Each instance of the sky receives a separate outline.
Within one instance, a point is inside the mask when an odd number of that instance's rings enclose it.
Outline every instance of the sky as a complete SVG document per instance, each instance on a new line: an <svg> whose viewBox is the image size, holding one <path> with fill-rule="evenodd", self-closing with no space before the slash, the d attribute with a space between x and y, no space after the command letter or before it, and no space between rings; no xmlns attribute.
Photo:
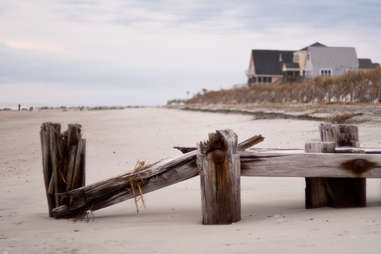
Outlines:
<svg viewBox="0 0 381 254"><path fill-rule="evenodd" d="M172 98L188 98L203 89L216 90L244 84L246 80L245 72L248 67L251 49L281 49L296 50L318 41L329 46L355 46L358 57L369 58L381 63L381 16L381 2L377 0L354 1L348 0L297 1L293 0L274 1L240 0L236 1L216 0L209 1L155 0L0 0L0 106L17 104L43 106L82 105L162 105Z"/></svg>

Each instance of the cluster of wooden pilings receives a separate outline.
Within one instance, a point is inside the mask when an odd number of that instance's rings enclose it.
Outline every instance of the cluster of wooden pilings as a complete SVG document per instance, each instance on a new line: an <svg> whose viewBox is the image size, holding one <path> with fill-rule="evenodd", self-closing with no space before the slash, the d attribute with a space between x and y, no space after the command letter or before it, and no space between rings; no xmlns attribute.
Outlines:
<svg viewBox="0 0 381 254"><path fill-rule="evenodd" d="M49 123L50 122L42 124L40 134L42 151L43 173L49 211L49 216L53 217L53 209L71 201L58 196L59 193L62 193L81 187L85 185L85 160L86 142L81 135L81 126L77 124L69 124L67 131L61 133L61 124ZM69 214L66 216L73 216L77 214Z"/></svg>
<svg viewBox="0 0 381 254"><path fill-rule="evenodd" d="M381 150L359 148L358 130L357 126L320 124L321 142L308 142L304 150L270 149L247 149L263 140L262 135L254 136L240 143L237 142L237 135L231 130L220 130L210 134L207 141L199 143L197 147L176 147L185 154L175 158L148 165L141 163L134 170L119 176L85 186L85 140L81 138L80 125L69 125L68 130L61 134L59 124L44 123L41 128L41 139L43 159L43 169L50 216L55 218L72 217L100 209L191 178L200 175L203 224L227 224L239 221L241 217L241 197L240 176L302 177L306 178L306 208L316 208L325 206L338 207L360 207L366 205L366 177L381 178Z"/></svg>

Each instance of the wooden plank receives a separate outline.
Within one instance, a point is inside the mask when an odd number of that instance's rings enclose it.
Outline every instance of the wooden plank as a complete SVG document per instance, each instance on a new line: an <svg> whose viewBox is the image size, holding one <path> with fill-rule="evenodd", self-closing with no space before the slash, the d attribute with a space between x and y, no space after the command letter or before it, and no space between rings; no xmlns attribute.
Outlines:
<svg viewBox="0 0 381 254"><path fill-rule="evenodd" d="M245 151L239 151L241 167L241 176L270 177L336 177L355 178L360 177L377 178L381 178L381 155L365 154L326 154L294 153L290 154L284 153L269 153ZM170 160L162 161L143 170L135 173L131 172L123 175L76 189L69 192L60 194L60 196L67 197L71 197L73 201L71 206L61 206L52 210L55 217L61 217L74 212L100 209L135 197L135 194L131 191L129 178L133 176L135 180L141 183L142 192L146 193L166 187L193 177L199 174L196 164L196 150ZM361 164L365 161L371 162L371 169L365 172L358 173L342 168L341 164L353 161Z"/></svg>
<svg viewBox="0 0 381 254"><path fill-rule="evenodd" d="M80 171L81 175L80 177L81 181L80 182L80 186L85 186L86 184L86 139L82 139L82 150L80 155L81 157L81 162Z"/></svg>
<svg viewBox="0 0 381 254"><path fill-rule="evenodd" d="M44 182L46 194L47 199L49 216L52 217L52 210L55 206L55 199L54 195L50 194L49 191L49 185L51 180L52 172L50 157L49 142L49 133L48 131L49 127L49 123L45 123L41 125L40 136L41 140L42 158L43 170Z"/></svg>
<svg viewBox="0 0 381 254"><path fill-rule="evenodd" d="M336 146L336 142L309 142L305 144L305 152L308 153L334 153L335 151Z"/></svg>
<svg viewBox="0 0 381 254"><path fill-rule="evenodd" d="M379 148L368 148L360 147L362 148L344 147L336 147L334 153L354 153L375 154L381 154L381 149ZM305 149L292 149L272 148L253 148L249 150L251 151L265 153L278 153L293 154L297 154L295 153L301 154L305 153Z"/></svg>
<svg viewBox="0 0 381 254"><path fill-rule="evenodd" d="M55 197L55 204L54 208L60 205L59 199L55 194L60 192L60 185L59 187L60 182L59 177L60 163L60 159L58 153L58 147L60 131L60 125L58 124L50 124L48 128L49 132L49 151L51 159L52 171L52 178L51 182L52 184L50 188L48 189L54 189L53 190L53 197L54 195ZM50 194L52 191L50 190Z"/></svg>
<svg viewBox="0 0 381 254"><path fill-rule="evenodd" d="M81 178L81 162L82 144L82 140L79 140L76 146L76 151L74 167L73 176L71 183L71 186L68 188L71 190L75 188L77 188L81 186L82 179Z"/></svg>
<svg viewBox="0 0 381 254"><path fill-rule="evenodd" d="M206 225L217 224L229 224L241 220L240 207L240 177L239 156L237 153L237 136L232 130L221 130L214 133L209 134L209 140L205 142L200 142L197 157L197 164L200 171L201 192L202 202L202 223Z"/></svg>
<svg viewBox="0 0 381 254"><path fill-rule="evenodd" d="M381 155L367 154L338 154L334 153L320 154L307 153L303 154L269 153L259 153L248 151L240 152L241 168L241 176L255 176L278 177L331 177L335 178L339 177L348 178L381 178Z"/></svg>
<svg viewBox="0 0 381 254"><path fill-rule="evenodd" d="M72 182L73 178L75 163L75 158L77 151L77 147L75 146L73 146L68 148L68 161L67 165L66 184L66 191L68 191L72 190L71 185L72 187Z"/></svg>
<svg viewBox="0 0 381 254"><path fill-rule="evenodd" d="M120 176L112 178L73 190L69 192L59 194L59 196L72 198L72 203L70 207L62 206L52 210L55 217L62 217L72 213L90 210L94 211L135 197L135 195L131 188L131 180L141 184L142 193L146 193L186 180L199 174L196 164L196 150L170 160L162 161L137 172L129 172Z"/></svg>
<svg viewBox="0 0 381 254"><path fill-rule="evenodd" d="M239 142L238 149L241 150L245 150L251 147L264 141L264 137L261 135L256 135L240 143Z"/></svg>
<svg viewBox="0 0 381 254"><path fill-rule="evenodd" d="M238 144L238 149L241 150L245 150L263 141L264 139L265 138L261 135L257 135L250 137L251 138L245 140ZM197 148L195 147L189 147L175 146L173 148L182 152L182 153L186 153L197 150Z"/></svg>

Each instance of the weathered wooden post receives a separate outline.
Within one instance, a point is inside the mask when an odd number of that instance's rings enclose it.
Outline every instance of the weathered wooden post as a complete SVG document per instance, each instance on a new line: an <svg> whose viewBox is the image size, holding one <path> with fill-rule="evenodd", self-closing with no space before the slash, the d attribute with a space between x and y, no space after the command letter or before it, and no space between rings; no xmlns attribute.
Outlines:
<svg viewBox="0 0 381 254"><path fill-rule="evenodd" d="M316 208L325 206L338 207L361 207L366 206L366 178L306 178L306 208ZM358 128L352 125L343 125L321 124L320 127L320 134L322 142L334 142L337 147L344 146L355 147L359 147ZM306 144L306 152L319 152L318 149L311 148L309 144ZM334 148L324 150L322 147L320 152L334 152Z"/></svg>
<svg viewBox="0 0 381 254"><path fill-rule="evenodd" d="M316 208L320 207L327 206L329 202L328 197L326 191L326 178L312 177L305 178L306 183L305 194L305 207L309 209L310 208ZM334 153L336 146L336 142L313 142L305 144L305 152L310 153Z"/></svg>
<svg viewBox="0 0 381 254"><path fill-rule="evenodd" d="M56 194L65 192L85 185L85 152L86 142L81 136L81 126L77 124L69 124L68 130L61 134L61 128L60 124L47 122L42 124L40 133L42 153L43 173L46 193L48 202L49 216L52 217L52 209L72 201L60 198Z"/></svg>
<svg viewBox="0 0 381 254"><path fill-rule="evenodd" d="M241 218L240 181L240 157L237 150L237 135L231 130L220 130L213 133L209 134L209 140L198 145L197 164L200 171L202 206L202 224L228 224L239 221Z"/></svg>

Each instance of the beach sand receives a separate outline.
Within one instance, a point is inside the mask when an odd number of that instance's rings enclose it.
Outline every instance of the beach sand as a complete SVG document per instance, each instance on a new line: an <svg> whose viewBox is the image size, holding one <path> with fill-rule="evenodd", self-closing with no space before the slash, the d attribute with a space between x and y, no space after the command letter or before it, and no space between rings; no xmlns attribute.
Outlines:
<svg viewBox="0 0 381 254"><path fill-rule="evenodd" d="M144 195L146 208L142 208L137 216L134 201L130 200L111 207L94 212L89 221L57 220L48 217L42 170L39 131L42 123L48 121L61 123L65 130L68 123L81 123L87 143L87 184L131 170L139 159L151 162L180 155L172 146L193 146L198 142L207 138L207 134L217 129L231 128L239 135L239 142L255 134L262 134L266 139L258 147L303 148L306 141L319 138L317 121L288 120L253 120L253 116L195 112L155 108L94 111L68 111L0 112L0 254L29 253L242 253L381 253L381 193L380 180L367 180L367 192L368 206L364 208L339 209L325 208L304 210L304 178L241 178L242 220L231 225L201 226L201 206L199 177ZM375 123L359 124L361 145L369 147L381 147L381 127Z"/></svg>

